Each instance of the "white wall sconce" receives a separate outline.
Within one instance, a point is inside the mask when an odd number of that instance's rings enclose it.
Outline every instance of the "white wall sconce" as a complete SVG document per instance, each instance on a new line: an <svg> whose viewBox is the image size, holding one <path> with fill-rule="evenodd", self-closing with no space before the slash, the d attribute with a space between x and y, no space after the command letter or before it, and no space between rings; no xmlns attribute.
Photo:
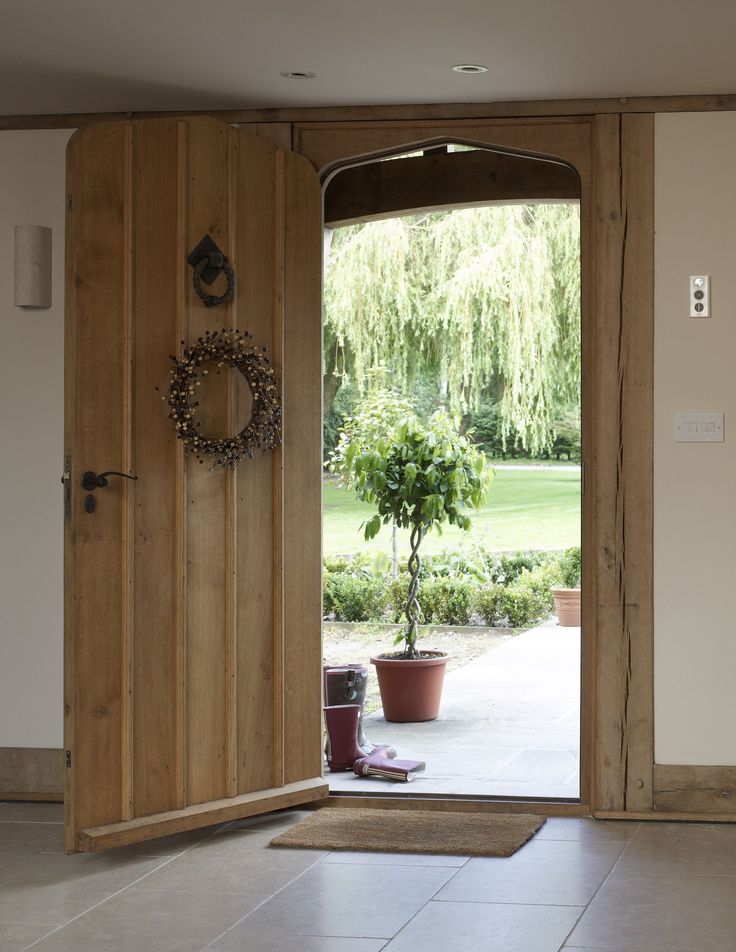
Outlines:
<svg viewBox="0 0 736 952"><path fill-rule="evenodd" d="M15 305L19 307L40 308L50 308L52 304L52 231L50 227L34 225L15 225Z"/></svg>

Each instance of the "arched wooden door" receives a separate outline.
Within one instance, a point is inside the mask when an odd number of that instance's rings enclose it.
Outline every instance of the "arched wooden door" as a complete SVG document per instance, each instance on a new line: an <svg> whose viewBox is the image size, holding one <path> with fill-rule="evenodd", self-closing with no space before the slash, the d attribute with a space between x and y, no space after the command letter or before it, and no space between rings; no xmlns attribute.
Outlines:
<svg viewBox="0 0 736 952"><path fill-rule="evenodd" d="M68 152L65 446L67 499L65 533L65 645L66 847L68 851L101 849L326 797L321 761L321 197L318 179L307 160L210 118L107 122L76 133ZM166 402L171 356L209 330L231 327L249 331L270 354L283 397L283 443L277 450L244 460L233 471L198 463L175 437ZM234 267L236 288L233 302L209 308L195 295L187 255L206 234L213 238ZM202 399L203 426L225 436L248 419L250 395L228 368L213 374ZM111 476L107 486L87 493L79 481L85 471L135 473L136 481ZM86 496L94 497L94 512L85 507Z"/></svg>

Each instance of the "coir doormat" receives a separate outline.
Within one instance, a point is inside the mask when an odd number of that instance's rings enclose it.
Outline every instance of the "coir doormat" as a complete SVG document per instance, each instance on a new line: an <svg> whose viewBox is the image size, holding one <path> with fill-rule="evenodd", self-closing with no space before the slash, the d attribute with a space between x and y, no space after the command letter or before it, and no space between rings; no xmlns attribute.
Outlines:
<svg viewBox="0 0 736 952"><path fill-rule="evenodd" d="M321 808L271 841L272 846L301 848L398 853L418 853L486 857L507 857L513 854L539 830L547 818L537 815L446 812L419 810L354 809L348 808Z"/></svg>

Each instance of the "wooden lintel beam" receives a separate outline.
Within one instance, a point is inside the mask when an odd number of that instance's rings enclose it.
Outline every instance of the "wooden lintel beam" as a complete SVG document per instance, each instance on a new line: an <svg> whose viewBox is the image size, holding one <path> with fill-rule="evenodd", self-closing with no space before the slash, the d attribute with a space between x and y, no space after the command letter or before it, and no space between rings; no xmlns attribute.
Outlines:
<svg viewBox="0 0 736 952"><path fill-rule="evenodd" d="M284 123L375 121L429 121L433 120L515 118L582 116L612 113L647 113L689 111L736 111L736 93L692 95L492 102L308 107L248 107L237 109L48 114L0 116L0 131L13 129L76 128L102 121L201 115L209 115L229 123Z"/></svg>
<svg viewBox="0 0 736 952"><path fill-rule="evenodd" d="M564 165L517 156L479 150L453 153L440 153L366 164L340 172L330 182L325 195L325 224L334 227L391 216L450 207L543 200L572 201L579 199L580 187L575 171Z"/></svg>

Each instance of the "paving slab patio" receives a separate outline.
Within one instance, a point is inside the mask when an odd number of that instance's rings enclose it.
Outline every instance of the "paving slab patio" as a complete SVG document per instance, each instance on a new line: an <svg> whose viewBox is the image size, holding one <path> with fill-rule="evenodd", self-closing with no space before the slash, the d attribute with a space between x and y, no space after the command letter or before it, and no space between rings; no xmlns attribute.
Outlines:
<svg viewBox="0 0 736 952"><path fill-rule="evenodd" d="M426 761L426 771L408 784L344 773L326 774L332 792L359 793L369 792L402 795L427 794L575 799L579 796L580 698L580 628L561 628L553 618L538 627L518 635L457 670L447 673L440 715L436 721L411 724L387 723L381 710L365 718L365 732L372 742L392 743L401 756Z"/></svg>

